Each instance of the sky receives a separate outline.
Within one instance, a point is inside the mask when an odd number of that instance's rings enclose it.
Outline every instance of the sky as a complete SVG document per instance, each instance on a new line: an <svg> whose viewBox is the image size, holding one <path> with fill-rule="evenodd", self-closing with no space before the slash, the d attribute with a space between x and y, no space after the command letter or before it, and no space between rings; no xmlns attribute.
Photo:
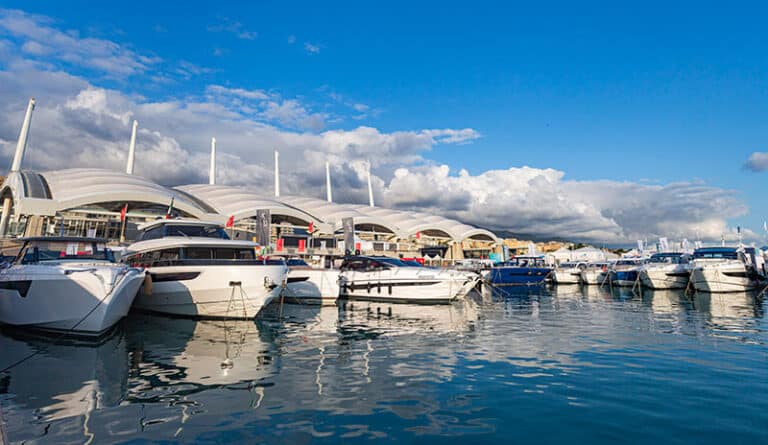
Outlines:
<svg viewBox="0 0 768 445"><path fill-rule="evenodd" d="M734 239L739 225L748 240L764 241L765 192L768 179L768 60L766 56L768 7L758 2L721 4L702 2L647 2L633 6L583 2L540 2L535 5L506 2L396 2L362 5L357 2L186 2L183 7L167 2L134 1L128 4L5 0L0 11L0 164L9 164L28 97L38 99L24 168L42 171L85 166L124 170L132 119L139 120L136 173L169 186L206 182L210 137L217 137L218 182L272 193L272 150L281 150L281 192L325 197L325 160L331 162L336 201L367 202L366 167L370 162L377 205L436 213L518 237L614 243L664 236L674 239Z"/></svg>

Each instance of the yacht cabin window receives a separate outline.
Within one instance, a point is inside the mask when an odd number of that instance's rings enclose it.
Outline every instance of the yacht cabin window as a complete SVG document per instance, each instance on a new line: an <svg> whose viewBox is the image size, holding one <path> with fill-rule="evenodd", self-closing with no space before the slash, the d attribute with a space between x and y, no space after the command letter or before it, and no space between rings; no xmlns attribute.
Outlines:
<svg viewBox="0 0 768 445"><path fill-rule="evenodd" d="M93 260L114 262L114 257L111 251L107 249L105 244L89 241L65 240L61 241L57 240L35 240L26 242L20 251L15 261L20 264L34 264L43 261L82 260Z"/></svg>

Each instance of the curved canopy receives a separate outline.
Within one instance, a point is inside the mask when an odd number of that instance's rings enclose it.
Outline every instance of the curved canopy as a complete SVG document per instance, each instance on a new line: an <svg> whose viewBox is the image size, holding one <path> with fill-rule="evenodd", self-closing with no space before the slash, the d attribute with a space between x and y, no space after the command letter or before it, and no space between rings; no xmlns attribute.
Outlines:
<svg viewBox="0 0 768 445"><path fill-rule="evenodd" d="M173 198L175 209L197 218L204 218L215 210L186 195L155 183L142 177L108 170L91 168L78 168L37 173L26 171L10 173L4 183L1 193L10 192L19 211L54 216L56 212L95 204L111 202L140 202L164 206L168 206Z"/></svg>
<svg viewBox="0 0 768 445"><path fill-rule="evenodd" d="M269 210L271 214L283 215L298 219L307 223L311 222L317 226L323 224L323 220L303 210L269 198L244 188L231 186L202 184L178 186L176 189L195 197L213 208L224 217L234 216L234 220L240 220L256 216L257 210Z"/></svg>

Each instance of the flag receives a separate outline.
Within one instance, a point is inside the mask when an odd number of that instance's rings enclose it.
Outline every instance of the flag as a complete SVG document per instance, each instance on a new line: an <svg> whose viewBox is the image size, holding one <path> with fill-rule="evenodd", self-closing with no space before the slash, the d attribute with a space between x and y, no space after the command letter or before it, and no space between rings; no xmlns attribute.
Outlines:
<svg viewBox="0 0 768 445"><path fill-rule="evenodd" d="M304 252L306 247L306 240L302 239L299 239L298 242L298 251L300 252Z"/></svg>
<svg viewBox="0 0 768 445"><path fill-rule="evenodd" d="M283 249L283 244L284 246L283 240L282 238L278 238L276 241L276 250L278 251L282 251Z"/></svg>
<svg viewBox="0 0 768 445"><path fill-rule="evenodd" d="M310 221L308 227L308 232L309 234L313 234L314 230L314 225L312 221Z"/></svg>
<svg viewBox="0 0 768 445"><path fill-rule="evenodd" d="M416 239L420 239L421 238L421 234L420 232L416 232L415 237Z"/></svg>
<svg viewBox="0 0 768 445"><path fill-rule="evenodd" d="M173 211L173 208L175 196L172 196L165 218L168 219L170 219Z"/></svg>
<svg viewBox="0 0 768 445"><path fill-rule="evenodd" d="M234 215L231 215L228 219L226 223L226 227L229 228L235 227L234 226Z"/></svg>
<svg viewBox="0 0 768 445"><path fill-rule="evenodd" d="M128 207L127 202L123 207L120 212L120 219L121 223L125 221Z"/></svg>

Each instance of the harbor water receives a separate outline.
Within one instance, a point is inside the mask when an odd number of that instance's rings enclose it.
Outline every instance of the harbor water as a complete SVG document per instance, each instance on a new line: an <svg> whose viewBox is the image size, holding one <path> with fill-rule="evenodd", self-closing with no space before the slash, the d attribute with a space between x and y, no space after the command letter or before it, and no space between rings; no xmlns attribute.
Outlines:
<svg viewBox="0 0 768 445"><path fill-rule="evenodd" d="M73 339L52 340L15 329L0 332L0 369L37 351L37 355L0 375L0 403L5 432L9 443L135 443L158 442L211 443L478 443L599 443L677 444L768 443L768 322L762 297L751 294L699 294L689 297L678 291L644 292L641 296L628 290L562 286L558 288L483 292L453 305L436 306L354 303L336 306L274 305L254 321L199 321L133 313L99 344Z"/></svg>

